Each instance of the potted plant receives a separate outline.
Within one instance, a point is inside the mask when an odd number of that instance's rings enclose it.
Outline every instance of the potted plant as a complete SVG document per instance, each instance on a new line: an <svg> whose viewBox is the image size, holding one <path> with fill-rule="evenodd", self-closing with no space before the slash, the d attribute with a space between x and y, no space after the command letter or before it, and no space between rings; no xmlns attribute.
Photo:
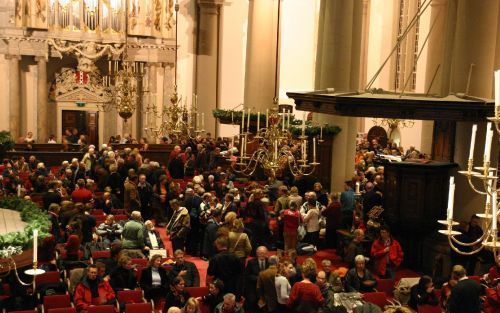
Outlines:
<svg viewBox="0 0 500 313"><path fill-rule="evenodd" d="M13 149L15 143L11 136L10 132L6 131L0 131L0 158L4 159L5 152L9 151Z"/></svg>

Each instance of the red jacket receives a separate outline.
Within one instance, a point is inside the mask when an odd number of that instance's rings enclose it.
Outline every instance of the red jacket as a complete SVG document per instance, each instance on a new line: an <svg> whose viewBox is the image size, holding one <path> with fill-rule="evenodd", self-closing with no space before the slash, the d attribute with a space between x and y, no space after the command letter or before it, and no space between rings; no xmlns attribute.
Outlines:
<svg viewBox="0 0 500 313"><path fill-rule="evenodd" d="M76 189L76 190L72 192L71 197L72 197L72 201L75 203L79 202L86 203L90 202L92 198L92 192L89 190L85 188L79 188L81 189Z"/></svg>
<svg viewBox="0 0 500 313"><path fill-rule="evenodd" d="M84 278L76 287L74 294L74 302L76 306L77 311L87 310L90 305L99 305L107 302L111 300L115 299L115 294L113 290L108 281L101 280L98 285L99 298L92 298L91 291L85 276Z"/></svg>
<svg viewBox="0 0 500 313"><path fill-rule="evenodd" d="M374 259L374 270L377 275L381 276L385 276L386 272L387 262L387 254L388 253L384 252L385 246L383 242L378 239L373 242L371 249L371 254ZM392 267L398 267L401 263L403 259L403 253L402 249L400 245L396 240L391 238L391 244L389 248L389 259Z"/></svg>
<svg viewBox="0 0 500 313"><path fill-rule="evenodd" d="M484 302L483 309L485 313L496 313L500 311L500 287L495 287L497 288L487 288L485 292L486 292L486 301Z"/></svg>

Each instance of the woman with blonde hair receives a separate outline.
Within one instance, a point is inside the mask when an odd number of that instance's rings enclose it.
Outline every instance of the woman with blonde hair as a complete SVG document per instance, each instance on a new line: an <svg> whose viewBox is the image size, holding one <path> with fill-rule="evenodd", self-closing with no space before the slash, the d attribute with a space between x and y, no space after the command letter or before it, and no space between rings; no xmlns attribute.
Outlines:
<svg viewBox="0 0 500 313"><path fill-rule="evenodd" d="M201 313L200 305L199 301L195 298L194 297L190 297L187 301L184 307L181 311L183 313Z"/></svg>
<svg viewBox="0 0 500 313"><path fill-rule="evenodd" d="M229 251L239 258L244 262L251 252L252 248L250 240L248 236L244 231L244 227L243 222L239 219L235 219L232 224L232 228L229 232L228 236L229 242Z"/></svg>
<svg viewBox="0 0 500 313"><path fill-rule="evenodd" d="M303 200L302 196L298 195L298 189L296 186L292 186L290 189L290 193L288 197L289 197L290 202L295 202L300 208L301 204L302 206Z"/></svg>

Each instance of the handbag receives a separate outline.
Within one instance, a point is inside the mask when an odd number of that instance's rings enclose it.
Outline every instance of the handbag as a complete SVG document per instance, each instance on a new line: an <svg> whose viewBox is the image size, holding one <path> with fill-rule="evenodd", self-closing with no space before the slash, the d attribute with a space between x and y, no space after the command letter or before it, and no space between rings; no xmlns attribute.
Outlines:
<svg viewBox="0 0 500 313"><path fill-rule="evenodd" d="M301 241L305 236L307 231L304 225L301 221L300 211L299 214L298 218L299 222L299 225L297 231L298 240Z"/></svg>

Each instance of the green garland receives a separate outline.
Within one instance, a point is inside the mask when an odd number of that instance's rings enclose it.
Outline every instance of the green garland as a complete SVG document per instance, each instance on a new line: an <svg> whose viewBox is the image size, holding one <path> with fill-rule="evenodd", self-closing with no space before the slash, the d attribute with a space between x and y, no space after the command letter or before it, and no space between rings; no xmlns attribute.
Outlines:
<svg viewBox="0 0 500 313"><path fill-rule="evenodd" d="M0 249L6 249L8 246L25 248L32 247L33 239L33 229L39 229L39 239L41 240L49 235L50 221L48 214L44 213L34 202L16 197L6 197L1 199L0 200L0 208L12 210L20 212L21 220L27 223L23 231L12 232L0 235Z"/></svg>
<svg viewBox="0 0 500 313"><path fill-rule="evenodd" d="M3 151L8 151L12 150L15 144L14 140L13 140L11 135L10 132L6 131L0 131L0 146Z"/></svg>
<svg viewBox="0 0 500 313"><path fill-rule="evenodd" d="M215 109L213 112L213 116L218 119L222 121L227 121L232 122L237 125L241 123L242 111L231 110ZM328 125L324 125L322 130L323 136L333 136L337 134L341 131L340 127L336 125ZM306 121L306 126L305 133L309 136L313 136L320 135L322 129L318 126L313 126L311 121ZM290 122L292 125L291 129L292 134L297 135L301 135L302 129L301 131L302 120L297 120L293 115ZM250 113L250 121L257 121L257 113ZM247 116L245 113L245 118ZM261 116L262 119L262 113Z"/></svg>

